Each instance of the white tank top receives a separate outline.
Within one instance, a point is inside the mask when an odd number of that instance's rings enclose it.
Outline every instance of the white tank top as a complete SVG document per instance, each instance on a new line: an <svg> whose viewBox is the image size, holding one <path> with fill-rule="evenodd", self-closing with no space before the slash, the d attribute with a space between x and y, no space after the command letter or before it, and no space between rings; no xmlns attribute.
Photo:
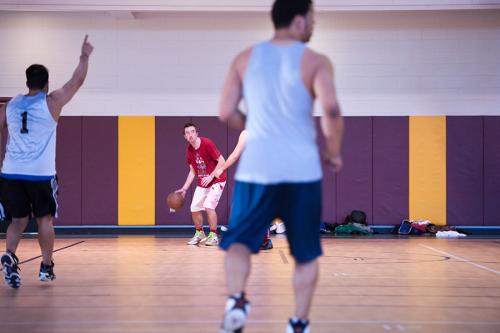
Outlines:
<svg viewBox="0 0 500 333"><path fill-rule="evenodd" d="M8 137L5 156L2 167L2 176L6 178L11 178L33 180L53 177L56 173L55 165L56 147L56 134L57 124L49 110L46 100L47 96L43 91L34 96L19 95L14 98L7 104L6 111L6 117L8 132Z"/></svg>
<svg viewBox="0 0 500 333"><path fill-rule="evenodd" d="M246 125L248 133L245 145L235 178L239 181L263 184L306 182L319 181L322 177L322 172L318 148L316 144L316 133L312 111L313 107L313 100L302 79L301 72L301 63L305 48L303 43L298 42L283 46L275 45L269 42L265 42L254 46L246 71L243 83L243 95L248 111Z"/></svg>

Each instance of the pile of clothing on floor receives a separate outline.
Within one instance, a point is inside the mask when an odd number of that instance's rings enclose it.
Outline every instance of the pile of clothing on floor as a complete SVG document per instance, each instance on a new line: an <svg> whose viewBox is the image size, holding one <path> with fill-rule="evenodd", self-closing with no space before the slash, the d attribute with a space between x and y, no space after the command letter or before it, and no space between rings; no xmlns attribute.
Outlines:
<svg viewBox="0 0 500 333"><path fill-rule="evenodd" d="M366 214L362 211L353 210L345 219L343 223L328 223L322 222L320 226L320 232L323 234L332 234L344 236L347 235L360 235L364 236L371 235L375 232L368 226L366 219ZM285 226L282 220L276 218L272 223L270 228L270 232L274 234L284 234L286 230Z"/></svg>
<svg viewBox="0 0 500 333"><path fill-rule="evenodd" d="M431 221L423 219L417 220L403 220L400 225L395 227L394 232L401 235L414 235L433 234L439 238L455 238L466 237L466 235L458 230L453 226L443 225L436 225L431 223Z"/></svg>
<svg viewBox="0 0 500 333"><path fill-rule="evenodd" d="M340 224L336 223L322 223L321 225L320 232L324 234L330 233L341 236L352 235L359 235L364 236L371 235L375 232L367 225L366 215L363 211L355 210L350 214L346 216L343 223Z"/></svg>

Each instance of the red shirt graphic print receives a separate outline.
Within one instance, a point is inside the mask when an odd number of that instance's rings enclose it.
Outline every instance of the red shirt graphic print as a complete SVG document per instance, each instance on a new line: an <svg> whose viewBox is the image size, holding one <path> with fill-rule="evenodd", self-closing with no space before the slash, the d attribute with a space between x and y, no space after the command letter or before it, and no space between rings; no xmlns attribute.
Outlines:
<svg viewBox="0 0 500 333"><path fill-rule="evenodd" d="M188 145L186 153L187 163L192 166L196 173L197 177L197 186L203 187L201 184L203 178L210 175L215 169L218 163L218 159L221 155L221 154L213 142L209 139L204 137L200 137L201 143L198 149L194 149L191 145ZM226 182L226 172L223 172L219 178L215 178L211 183L206 186L208 188L214 184L220 182Z"/></svg>

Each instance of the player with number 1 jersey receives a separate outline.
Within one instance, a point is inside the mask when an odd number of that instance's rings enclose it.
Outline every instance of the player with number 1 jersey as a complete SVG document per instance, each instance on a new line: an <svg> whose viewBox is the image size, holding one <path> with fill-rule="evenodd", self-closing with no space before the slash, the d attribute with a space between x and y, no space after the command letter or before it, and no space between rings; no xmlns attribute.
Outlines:
<svg viewBox="0 0 500 333"><path fill-rule="evenodd" d="M5 157L1 168L0 183L0 218L6 213L12 220L8 227L6 237L6 252L0 258L5 282L12 288L19 288L22 283L18 269L19 261L16 252L22 234L31 218L35 218L38 226L38 238L42 254L42 260L38 277L42 282L55 280L53 256L54 238L53 217L57 217L58 204L57 199L58 190L56 176L56 136L57 122L64 106L70 101L82 85L87 75L89 58L93 48L85 36L82 46L80 60L71 78L62 88L49 92L49 72L45 66L38 64L30 65L26 71L26 84L29 90L27 94L14 97L8 104L0 107L0 142L2 130L7 129L8 135Z"/></svg>

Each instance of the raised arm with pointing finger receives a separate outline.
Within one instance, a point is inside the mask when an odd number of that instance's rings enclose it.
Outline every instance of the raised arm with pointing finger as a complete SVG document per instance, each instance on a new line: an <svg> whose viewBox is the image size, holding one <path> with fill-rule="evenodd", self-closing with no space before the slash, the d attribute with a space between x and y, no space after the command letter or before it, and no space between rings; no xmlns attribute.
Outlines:
<svg viewBox="0 0 500 333"><path fill-rule="evenodd" d="M50 111L56 121L58 119L62 110L63 106L67 104L73 97L82 85L87 75L89 60L89 58L94 48L88 41L88 35L86 35L81 48L81 53L79 62L70 80L61 88L54 91L47 96L47 103Z"/></svg>

